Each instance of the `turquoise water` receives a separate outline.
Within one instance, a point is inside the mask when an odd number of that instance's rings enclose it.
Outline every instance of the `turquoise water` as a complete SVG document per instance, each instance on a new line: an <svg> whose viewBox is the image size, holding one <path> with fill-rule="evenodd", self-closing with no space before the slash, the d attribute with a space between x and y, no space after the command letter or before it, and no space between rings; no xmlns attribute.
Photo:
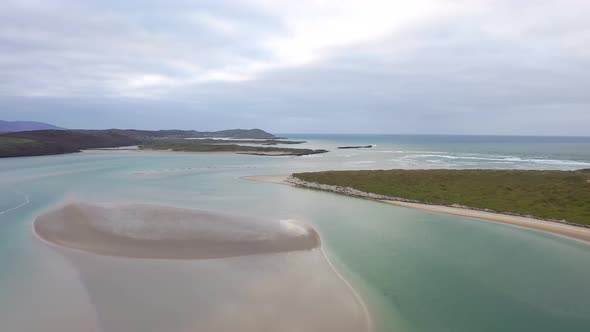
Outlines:
<svg viewBox="0 0 590 332"><path fill-rule="evenodd" d="M400 136L300 136L309 140L307 146L331 149L331 153L304 157L272 157L208 154L112 152L8 159L0 159L0 212L0 243L0 324L2 331L78 331L93 320L93 307L78 279L77 271L66 260L31 237L30 226L36 214L61 200L74 199L114 202L150 202L194 207L246 215L261 215L273 219L296 219L314 224L320 231L327 252L361 291L375 314L380 331L590 331L590 246L572 240L511 226L415 210L320 192L240 179L243 175L274 174L321 169L418 168L506 168L573 169L590 167L590 138L543 138ZM376 144L372 150L335 150L338 145Z"/></svg>

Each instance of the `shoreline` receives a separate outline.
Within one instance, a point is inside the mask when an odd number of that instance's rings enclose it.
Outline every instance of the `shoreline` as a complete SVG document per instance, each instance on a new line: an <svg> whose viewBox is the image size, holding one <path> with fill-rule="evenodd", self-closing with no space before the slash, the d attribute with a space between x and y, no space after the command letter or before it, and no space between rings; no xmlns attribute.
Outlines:
<svg viewBox="0 0 590 332"><path fill-rule="evenodd" d="M363 309L366 319L366 323L367 331L373 331L374 329L373 319L367 304L363 299L363 298L350 282L341 274L335 264L331 260L321 244L319 247L320 252L336 276L340 278L354 296L359 305ZM293 186L285 181L291 174L277 174L275 175L267 175L245 176L240 177L240 179L251 181L271 183L288 185Z"/></svg>
<svg viewBox="0 0 590 332"><path fill-rule="evenodd" d="M294 178L289 174L281 174L279 175L268 175L250 176L240 177L246 180L273 183L277 183L295 187L319 190L348 196L373 200L392 205L432 212L459 216L512 225L544 232L559 236L564 236L568 238L586 243L590 243L590 228L583 226L578 226L563 222L546 220L529 216L524 216L512 214L508 214L461 206L450 206L431 204L368 193L346 187L332 186L309 182Z"/></svg>
<svg viewBox="0 0 590 332"><path fill-rule="evenodd" d="M337 268L332 262L327 254L324 250L322 245L320 245L319 250L324 259L334 274L346 285L359 305L362 309L365 317L366 327L367 332L374 332L372 317L369 310L368 306L361 296L356 290L352 284L339 272Z"/></svg>
<svg viewBox="0 0 590 332"><path fill-rule="evenodd" d="M343 274L339 270L331 260L322 246L320 233L310 226L305 227L307 233L314 238L316 245L309 247L304 247L292 250L308 255L319 255L335 279L340 281L343 288L348 290L349 295L354 302L356 302L358 315L361 317L359 323L365 326L364 332L373 332L374 327L372 314L368 304L363 298L361 294ZM53 221L47 220L42 221L38 218L44 215L43 213L34 219L30 226L31 236L41 244L58 251L71 252L79 254L99 257L104 256L116 258L123 258L137 260L172 261L183 260L187 258L171 257L143 256L131 256L124 254L117 254L115 255L102 253L89 248L73 246L50 239L39 233L39 222L44 223ZM242 257L247 256L263 256L272 255L289 254L291 250L283 248L283 250L273 251L266 251L257 253L229 255L193 258L188 258L193 261L210 260L222 260ZM197 209L187 209L198 211Z"/></svg>
<svg viewBox="0 0 590 332"><path fill-rule="evenodd" d="M98 148L96 149L84 149L80 150L80 153L93 153L116 152L151 152L174 153L203 154L240 154L245 155L268 156L300 156L302 155L289 152L271 151L273 152L255 151L180 151L168 149L118 149Z"/></svg>
<svg viewBox="0 0 590 332"><path fill-rule="evenodd" d="M322 245L318 246L320 247L311 250L318 250L329 267L337 278L339 278L349 290L357 303L362 310L365 317L366 327L366 332L373 332L373 317L370 312L369 307L360 294L348 280L342 275L326 253ZM83 249L71 247L56 243L45 239L37 233L34 221L31 225L31 231L33 238L46 246L55 250L61 250L72 251L83 255L104 256L104 255ZM163 258L146 258L152 260L162 260L166 261L175 259ZM131 258L134 259L147 259L145 258ZM216 259L225 259L223 258L213 258Z"/></svg>

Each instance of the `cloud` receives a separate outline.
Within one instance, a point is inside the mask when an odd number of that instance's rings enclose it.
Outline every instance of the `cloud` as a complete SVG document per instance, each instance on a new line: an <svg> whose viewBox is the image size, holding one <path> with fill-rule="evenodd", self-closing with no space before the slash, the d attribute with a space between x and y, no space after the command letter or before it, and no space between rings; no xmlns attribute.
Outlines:
<svg viewBox="0 0 590 332"><path fill-rule="evenodd" d="M241 81L255 79L272 70L301 66L325 60L338 49L386 37L421 22L462 12L460 7L437 1L420 0L409 3L371 0L359 6L358 2L350 1L316 2L312 1L246 1L236 4L200 3L196 6L185 3L163 7L161 2L148 2L140 7L109 8L109 3L80 2L76 5L62 1L51 8L40 2L9 2L3 10L0 34L3 54L2 69L9 72L10 81L18 81L21 86L13 86L13 91L3 90L4 94L41 95L90 94L95 91L99 94L136 95L140 87L151 89L158 84L163 88L212 81ZM38 72L45 76L58 75L63 79L58 86L39 88ZM237 15L225 7L235 6L257 14L250 17ZM95 84L81 90L78 80ZM25 72L9 70L8 66L29 68Z"/></svg>
<svg viewBox="0 0 590 332"><path fill-rule="evenodd" d="M144 127L159 127L166 115L168 127L182 127L191 121L176 120L206 118L215 125L230 121L237 126L262 126L277 131L495 133L518 133L587 134L589 96L584 88L590 85L590 25L587 21L590 3L582 0L546 1L473 0L361 1L289 1L267 0L218 1L162 1L122 2L112 1L51 1L7 1L0 9L0 106L19 107L24 110L0 111L0 115L16 118L39 113L34 107L80 119L91 115L99 120L94 125L117 126L117 118L134 112L130 107L154 110L145 112Z"/></svg>

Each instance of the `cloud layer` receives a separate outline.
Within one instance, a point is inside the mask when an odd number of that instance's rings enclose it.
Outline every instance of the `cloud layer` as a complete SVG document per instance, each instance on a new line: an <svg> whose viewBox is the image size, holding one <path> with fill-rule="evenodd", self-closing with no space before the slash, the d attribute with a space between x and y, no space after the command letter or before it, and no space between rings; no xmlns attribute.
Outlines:
<svg viewBox="0 0 590 332"><path fill-rule="evenodd" d="M590 93L590 47L590 3L582 0L549 1L509 0L438 1L431 0L403 1L287 1L265 0L222 1L51 1L6 1L0 9L0 119L43 120L70 127L122 127L216 129L230 127L263 127L276 132L431 133L590 135Z"/></svg>

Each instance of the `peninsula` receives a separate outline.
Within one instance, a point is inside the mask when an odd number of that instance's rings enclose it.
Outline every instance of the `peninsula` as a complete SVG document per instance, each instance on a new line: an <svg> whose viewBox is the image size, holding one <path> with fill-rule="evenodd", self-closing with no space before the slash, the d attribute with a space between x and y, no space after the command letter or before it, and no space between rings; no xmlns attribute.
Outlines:
<svg viewBox="0 0 590 332"><path fill-rule="evenodd" d="M159 139L144 142L140 147L143 150L161 150L185 152L199 152L203 153L214 152L226 152L242 154L285 156L297 156L324 153L328 150L320 150L276 147L270 147L267 145L286 144L298 144L303 142L295 141L288 141L266 140L258 142L246 141L246 143L257 145L240 145L245 141L225 140L207 140L169 139Z"/></svg>
<svg viewBox="0 0 590 332"><path fill-rule="evenodd" d="M0 134L0 157L11 157L49 155L79 152L83 150L94 149L104 149L131 146L139 147L140 150L155 150L197 152L230 152L246 154L267 155L287 155L296 156L328 152L324 150L301 149L280 147L274 145L288 145L304 143L301 141L289 141L259 129L243 129L225 130L214 132L200 132L192 130L163 130L155 131L124 129L109 129L107 130L41 130L12 132Z"/></svg>
<svg viewBox="0 0 590 332"><path fill-rule="evenodd" d="M349 188L355 191L349 191L353 196L355 192L373 194L377 199L458 207L537 218L590 227L590 169L574 171L561 171L465 169L461 170L440 169L424 170L399 170L330 171L292 174L294 178L300 180L299 185L305 186L312 183L323 185L320 189L339 191L335 188Z"/></svg>
<svg viewBox="0 0 590 332"><path fill-rule="evenodd" d="M435 170L378 170L356 171L331 171L300 173L286 175L250 176L242 178L250 180L283 184L374 200L390 204L428 211L474 218L525 227L590 242L590 207L587 203L590 199L590 169L574 171L498 170L467 169L456 170L433 169Z"/></svg>

